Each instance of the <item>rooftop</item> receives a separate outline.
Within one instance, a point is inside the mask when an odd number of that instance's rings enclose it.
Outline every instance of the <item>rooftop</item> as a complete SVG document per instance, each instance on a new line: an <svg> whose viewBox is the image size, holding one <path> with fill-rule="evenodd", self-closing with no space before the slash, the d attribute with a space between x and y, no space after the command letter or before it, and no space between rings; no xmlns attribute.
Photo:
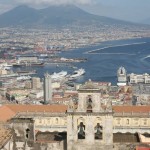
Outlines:
<svg viewBox="0 0 150 150"><path fill-rule="evenodd" d="M51 114L56 113L65 113L67 110L67 105L62 105L64 104L58 105L59 104L55 104L51 105L6 105L0 106L0 122L5 122L9 120L15 116L19 113L51 113ZM150 106L113 106L113 109L115 113L139 113L137 114L145 113L149 114L150 110Z"/></svg>
<svg viewBox="0 0 150 150"><path fill-rule="evenodd" d="M50 113L56 112L61 113L66 112L67 108L67 106L65 105L5 105L14 112L16 113L21 112L52 112Z"/></svg>
<svg viewBox="0 0 150 150"><path fill-rule="evenodd" d="M150 106L113 106L113 109L115 113L133 113L131 112L138 113L149 113L150 111Z"/></svg>
<svg viewBox="0 0 150 150"><path fill-rule="evenodd" d="M99 90L99 86L90 80L88 81L79 88L79 92L81 90Z"/></svg>
<svg viewBox="0 0 150 150"><path fill-rule="evenodd" d="M9 108L10 107L4 106L0 106L0 122L5 122L14 116L15 116L16 113Z"/></svg>
<svg viewBox="0 0 150 150"><path fill-rule="evenodd" d="M17 113L22 112L40 112L55 113L65 113L67 109L67 106L65 105L4 105L0 107L0 120L1 122L5 122L7 121L16 115Z"/></svg>
<svg viewBox="0 0 150 150"><path fill-rule="evenodd" d="M12 136L11 131L11 130L0 127L0 149L4 146L11 137Z"/></svg>

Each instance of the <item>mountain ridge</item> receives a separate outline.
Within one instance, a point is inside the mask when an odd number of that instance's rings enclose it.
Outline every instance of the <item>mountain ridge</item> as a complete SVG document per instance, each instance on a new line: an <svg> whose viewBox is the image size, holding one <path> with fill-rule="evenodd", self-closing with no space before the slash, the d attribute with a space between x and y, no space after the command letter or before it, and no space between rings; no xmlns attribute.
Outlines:
<svg viewBox="0 0 150 150"><path fill-rule="evenodd" d="M101 24L132 24L125 21L118 20L102 16L94 15L87 12L81 9L76 6L72 5L56 6L50 6L46 8L41 9L37 9L24 5L20 5L22 6L18 6L11 10L7 12L0 15L0 27L20 26L33 26L37 25L56 26L62 26L69 25L77 23L81 25L88 24L96 23Z"/></svg>

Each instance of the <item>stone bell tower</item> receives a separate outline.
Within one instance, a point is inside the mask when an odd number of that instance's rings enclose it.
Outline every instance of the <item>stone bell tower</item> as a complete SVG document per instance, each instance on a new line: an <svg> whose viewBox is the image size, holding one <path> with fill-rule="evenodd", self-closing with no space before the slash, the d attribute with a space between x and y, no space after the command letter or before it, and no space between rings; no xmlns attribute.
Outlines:
<svg viewBox="0 0 150 150"><path fill-rule="evenodd" d="M92 150L105 149L107 148L112 149L113 139L113 121L112 110L109 104L109 107L105 107L105 109L101 106L101 102L102 98L101 95L101 91L98 85L90 80L87 82L79 88L78 93L78 103L77 107L71 106L68 107L67 118L67 142L68 150L81 150L81 146L83 150Z"/></svg>

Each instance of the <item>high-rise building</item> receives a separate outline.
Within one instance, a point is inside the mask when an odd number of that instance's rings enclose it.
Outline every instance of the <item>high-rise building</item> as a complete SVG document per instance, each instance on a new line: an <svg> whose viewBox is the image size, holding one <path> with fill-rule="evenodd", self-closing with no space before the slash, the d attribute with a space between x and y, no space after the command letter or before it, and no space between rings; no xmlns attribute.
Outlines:
<svg viewBox="0 0 150 150"><path fill-rule="evenodd" d="M44 76L44 85L43 83L44 87L44 104L48 104L52 102L52 88L51 77L47 72Z"/></svg>

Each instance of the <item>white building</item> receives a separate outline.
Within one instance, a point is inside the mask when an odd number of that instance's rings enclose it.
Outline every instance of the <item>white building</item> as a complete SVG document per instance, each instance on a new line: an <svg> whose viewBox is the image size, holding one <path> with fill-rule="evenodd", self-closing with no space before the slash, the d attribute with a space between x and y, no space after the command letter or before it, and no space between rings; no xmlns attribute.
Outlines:
<svg viewBox="0 0 150 150"><path fill-rule="evenodd" d="M146 73L144 74L136 74L132 73L128 75L129 79L129 83L132 84L143 83L147 84L150 83L150 75Z"/></svg>
<svg viewBox="0 0 150 150"><path fill-rule="evenodd" d="M135 73L127 74L127 73L124 67L120 67L117 72L118 83L116 84L119 86L124 86L128 84L136 84L141 83L146 84L150 84L150 75L146 73L144 74L133 74Z"/></svg>
<svg viewBox="0 0 150 150"><path fill-rule="evenodd" d="M119 86L123 86L127 85L127 75L126 71L124 67L120 67L117 72L118 81L117 85Z"/></svg>

